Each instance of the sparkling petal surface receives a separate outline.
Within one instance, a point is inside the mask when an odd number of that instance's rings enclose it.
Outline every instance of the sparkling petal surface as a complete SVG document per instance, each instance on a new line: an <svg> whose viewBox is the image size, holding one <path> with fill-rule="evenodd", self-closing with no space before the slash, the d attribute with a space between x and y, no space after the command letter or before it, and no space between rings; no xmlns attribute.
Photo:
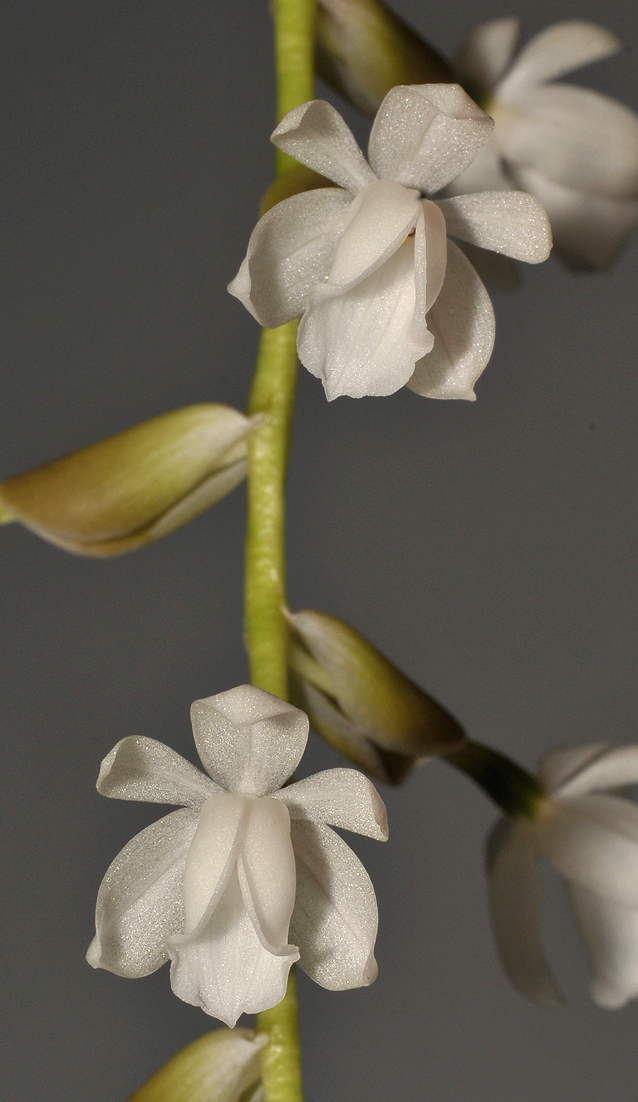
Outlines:
<svg viewBox="0 0 638 1102"><path fill-rule="evenodd" d="M520 30L520 20L516 17L505 17L480 24L469 32L458 55L456 68L463 76L481 87L492 88L509 64L515 52Z"/></svg>
<svg viewBox="0 0 638 1102"><path fill-rule="evenodd" d="M628 907L638 908L638 807L623 799L605 795L592 795L556 801L551 814L536 822L539 851L553 863L563 875L583 886Z"/></svg>
<svg viewBox="0 0 638 1102"><path fill-rule="evenodd" d="M279 799L286 805L292 818L328 824L384 841L388 838L387 816L385 806L371 782L359 772L346 768L336 768L321 772L287 787L274 795L273 799Z"/></svg>
<svg viewBox="0 0 638 1102"><path fill-rule="evenodd" d="M244 899L260 939L266 947L280 949L287 946L288 932L295 896L295 864L290 835L290 815L285 804L271 797L248 801L248 812L242 833L241 849L239 855L239 873Z"/></svg>
<svg viewBox="0 0 638 1102"><path fill-rule="evenodd" d="M458 398L474 400L473 386L489 360L494 343L495 323L492 305L488 293L471 264L455 244L448 240L448 262L443 287L427 318L429 326L435 338L433 350L416 365L414 373L407 384L409 388L419 394L433 398Z"/></svg>
<svg viewBox="0 0 638 1102"><path fill-rule="evenodd" d="M530 168L555 183L608 198L635 199L638 195L638 116L622 104L593 91L568 85L553 84L528 89L504 103L500 97L495 111L496 135L503 157L515 168Z"/></svg>
<svg viewBox="0 0 638 1102"><path fill-rule="evenodd" d="M337 188L326 188L295 195L278 204L260 219L250 239L246 258L236 278L229 286L229 292L239 299L262 325L276 327L302 314L312 287L327 277L333 262L338 243L343 233L352 201L351 193Z"/></svg>
<svg viewBox="0 0 638 1102"><path fill-rule="evenodd" d="M96 787L100 794L113 798L169 804L198 808L217 788L209 778L169 747L155 740L141 736L131 736L120 741L102 762Z"/></svg>
<svg viewBox="0 0 638 1102"><path fill-rule="evenodd" d="M96 935L87 954L87 960L94 967L101 967L125 977L138 978L152 973L168 959L166 941L184 927L183 876L188 851L197 826L198 813L191 809L183 809L171 813L145 829L127 844L109 867L98 892L96 908Z"/></svg>
<svg viewBox="0 0 638 1102"><path fill-rule="evenodd" d="M298 348L300 360L313 374L322 379L329 401L343 394L354 397L390 395L405 384L412 374L415 362L432 347L432 337L427 328L424 316L416 315L417 298L414 239L410 238L376 271L345 293L328 297L317 291L299 327Z"/></svg>
<svg viewBox="0 0 638 1102"><path fill-rule="evenodd" d="M513 824L507 820L501 820L497 825L488 844L492 851L490 878L490 900L493 926L497 944L504 966L513 983L523 994L545 1005L553 1007L561 1006L563 1001L549 970L540 939L540 915L543 893L542 883L536 869L533 826L524 822Z"/></svg>
<svg viewBox="0 0 638 1102"><path fill-rule="evenodd" d="M445 217L448 233L469 243L530 263L538 263L546 260L550 253L552 240L549 220L543 207L531 194L519 191L497 191L462 196L439 201L438 205Z"/></svg>
<svg viewBox="0 0 638 1102"><path fill-rule="evenodd" d="M209 798L202 807L196 831L189 850L184 873L183 890L185 913L185 932L192 932L212 909L223 891L235 865L241 840L241 831L248 804L247 798L220 791Z"/></svg>
<svg viewBox="0 0 638 1102"><path fill-rule="evenodd" d="M372 127L369 146L370 163L378 176L394 180L408 188L414 188L425 194L432 194L450 182L470 164L482 146L488 141L494 125L492 119L483 112L457 84L397 86L388 93L380 107Z"/></svg>
<svg viewBox="0 0 638 1102"><path fill-rule="evenodd" d="M604 1007L611 1009L622 1007L630 998L638 996L638 911L624 907L572 882L568 882L569 893L579 928L587 947L592 967L591 995L595 1002Z"/></svg>
<svg viewBox="0 0 638 1102"><path fill-rule="evenodd" d="M582 66L617 53L622 49L622 44L614 33L594 23L583 21L568 21L551 25L533 38L520 52L513 67L498 89L499 96L506 96L532 84L557 78Z"/></svg>
<svg viewBox="0 0 638 1102"><path fill-rule="evenodd" d="M364 188L352 202L349 208L343 234L339 242L329 274L329 284L339 284L345 291L381 266L400 246L414 227L420 210L419 194L389 180L378 180Z"/></svg>
<svg viewBox="0 0 638 1102"><path fill-rule="evenodd" d="M336 109L324 100L315 100L295 108L286 115L270 137L273 143L301 163L311 168L354 194L373 181L375 176L365 159L352 133Z"/></svg>
<svg viewBox="0 0 638 1102"><path fill-rule="evenodd" d="M175 936L167 943L171 959L171 986L178 997L233 1027L241 1013L256 1013L277 1004L285 994L287 977L291 964L299 957L295 946L287 946L281 955L265 948L259 938L244 902L237 869L235 866L215 907L203 926L190 935Z"/></svg>
<svg viewBox="0 0 638 1102"><path fill-rule="evenodd" d="M370 985L377 976L377 967L373 952L378 920L376 901L372 884L362 864L350 848L329 827L301 820L291 820L291 833L297 868L297 896L290 927L290 938L300 946L299 965L320 985L332 991Z"/></svg>
<svg viewBox="0 0 638 1102"><path fill-rule="evenodd" d="M244 685L202 700L195 701L190 711L197 750L204 766L214 781L227 791L262 796L281 787L294 771L305 749L308 733L308 719L304 713L274 696L250 685Z"/></svg>
<svg viewBox="0 0 638 1102"><path fill-rule="evenodd" d="M630 232L638 223L638 201L606 198L556 184L530 169L516 169L515 173L518 184L537 196L547 211L552 228L555 248L569 266L577 270L605 268L611 264Z"/></svg>

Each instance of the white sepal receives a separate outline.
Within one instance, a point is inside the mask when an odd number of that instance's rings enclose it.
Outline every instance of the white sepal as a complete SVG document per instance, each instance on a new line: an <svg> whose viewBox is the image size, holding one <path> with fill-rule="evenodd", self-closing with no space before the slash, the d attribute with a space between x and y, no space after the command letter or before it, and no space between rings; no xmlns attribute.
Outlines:
<svg viewBox="0 0 638 1102"><path fill-rule="evenodd" d="M568 878L587 888L628 907L638 908L638 807L623 799L607 795L588 795L553 802L550 813L539 818L535 825L539 850Z"/></svg>
<svg viewBox="0 0 638 1102"><path fill-rule="evenodd" d="M494 126L493 120L475 104L459 85L451 84L396 86L386 95L373 124L369 145L369 157L372 167L378 176L390 178L408 188L414 188L428 195L438 191L456 177L469 165L483 145L488 141Z"/></svg>
<svg viewBox="0 0 638 1102"><path fill-rule="evenodd" d="M121 740L102 761L96 787L100 794L113 798L169 804L198 808L218 787L205 775L180 755L164 744L143 736L130 736Z"/></svg>
<svg viewBox="0 0 638 1102"><path fill-rule="evenodd" d="M228 287L229 292L239 299L263 326L276 327L302 314L312 288L329 274L352 202L352 194L339 188L324 188L298 194L277 204L261 218L251 236L246 257L235 280Z"/></svg>
<svg viewBox="0 0 638 1102"><path fill-rule="evenodd" d="M261 796L280 788L298 765L306 746L309 723L305 714L277 697L253 686L245 685L192 703L191 714L195 741L200 758L211 778L228 792Z"/></svg>
<svg viewBox="0 0 638 1102"><path fill-rule="evenodd" d="M87 961L93 968L102 967L120 976L139 978L153 972L168 959L166 941L184 927L183 877L188 851L197 826L198 816L194 810L187 808L171 813L140 832L121 851L106 872L98 892L96 907L96 934L87 953Z"/></svg>
<svg viewBox="0 0 638 1102"><path fill-rule="evenodd" d="M498 93L502 99L534 84L558 78L582 66L615 54L622 49L622 44L616 35L607 29L594 23L582 21L568 21L551 25L531 39L520 52L510 72L499 86Z"/></svg>
<svg viewBox="0 0 638 1102"><path fill-rule="evenodd" d="M370 985L377 976L377 966L373 953L378 921L376 900L371 882L362 864L346 843L327 826L302 820L291 820L291 833L297 868L297 896L290 927L290 938L299 944L301 952L299 965L313 980L329 990L342 990Z"/></svg>
<svg viewBox="0 0 638 1102"><path fill-rule="evenodd" d="M289 786L272 795L287 805L292 820L302 819L339 827L383 841L388 839L387 816L385 806L372 783L358 771L347 768L336 768L321 772Z"/></svg>
<svg viewBox="0 0 638 1102"><path fill-rule="evenodd" d="M532 825L522 820L513 824L506 819L497 823L488 842L490 854L490 898L493 924L496 940L503 963L513 983L527 996L547 1006L558 1007L563 1006L563 999L554 982L545 958L540 938L540 914L543 892L542 884L536 868L535 849L535 833Z"/></svg>
<svg viewBox="0 0 638 1102"><path fill-rule="evenodd" d="M466 37L457 58L457 69L465 78L481 87L491 88L495 85L511 61L515 51L520 31L520 20L516 17L505 17L480 24L472 29Z"/></svg>
<svg viewBox="0 0 638 1102"><path fill-rule="evenodd" d="M547 259L551 250L552 236L548 216L538 200L524 191L489 191L437 201L444 215L448 233L466 242L530 263L538 263Z"/></svg>
<svg viewBox="0 0 638 1102"><path fill-rule="evenodd" d="M351 131L335 108L324 100L314 100L300 106L289 112L279 124L271 136L271 141L279 148L300 162L355 194L375 179L374 173L366 161Z"/></svg>
<svg viewBox="0 0 638 1102"><path fill-rule="evenodd" d="M495 323L493 308L488 294L475 270L459 248L448 240L448 260L445 279L440 293L427 318L429 327L435 337L432 351L416 364L414 372L407 385L412 391L431 398L475 400L473 386L489 360L494 343Z"/></svg>
<svg viewBox="0 0 638 1102"><path fill-rule="evenodd" d="M609 1009L614 1009L624 1006L629 999L638 996L638 910L630 909L572 882L568 882L568 890L580 931L586 944L592 967L591 992L593 1000L599 1005Z"/></svg>

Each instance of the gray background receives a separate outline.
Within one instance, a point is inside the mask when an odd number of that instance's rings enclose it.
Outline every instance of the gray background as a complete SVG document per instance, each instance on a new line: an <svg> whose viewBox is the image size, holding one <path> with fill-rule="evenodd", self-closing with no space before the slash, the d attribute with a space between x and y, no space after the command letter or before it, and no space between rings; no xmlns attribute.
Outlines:
<svg viewBox="0 0 638 1102"><path fill-rule="evenodd" d="M405 391L386 399L325 401L319 383L301 370L289 492L290 605L324 608L351 621L453 710L472 733L533 767L540 753L557 743L636 738L635 428L638 411L635 305L638 236L610 274L574 278L554 261L528 272L518 296L496 295L498 342L474 404L429 402ZM246 402L258 328L225 288L241 259L272 164L273 84L266 0L219 2L4 0L0 34L4 168L0 433L2 478L166 410L200 400ZM215 1023L171 996L166 969L137 983L92 970L84 963L97 887L108 863L132 834L157 817L158 808L105 801L93 790L99 760L126 733L150 734L192 758L189 702L246 680L240 624L244 493L242 489L187 528L144 551L106 563L68 557L16 526L0 530L3 846L3 1087L10 1102L121 1102L171 1054ZM509 987L495 955L486 909L482 850L495 810L463 777L435 762L387 797L392 831L388 845L354 840L375 881L380 907L379 980L369 989L335 996L300 978L307 1102L368 1100L620 1102L636 1099L638 1006L605 1013L587 999L585 961L558 883L550 876L545 943L571 1004L562 1015L530 1005ZM520 0L520 4L398 0L395 6L449 53L472 22L519 10L528 35L557 18L593 18L617 30L630 49L575 78L636 106L638 20L633 0ZM314 738L303 766L307 772L333 764L337 757Z"/></svg>

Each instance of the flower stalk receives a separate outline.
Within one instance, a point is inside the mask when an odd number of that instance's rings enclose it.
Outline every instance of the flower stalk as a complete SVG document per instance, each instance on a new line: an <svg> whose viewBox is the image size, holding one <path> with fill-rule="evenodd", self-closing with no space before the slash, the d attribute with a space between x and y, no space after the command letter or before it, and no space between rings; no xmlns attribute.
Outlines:
<svg viewBox="0 0 638 1102"><path fill-rule="evenodd" d="M547 794L544 786L539 780L509 758L489 747L468 740L460 745L442 754L443 759L470 776L505 813L516 818L534 818L541 805L545 802Z"/></svg>
<svg viewBox="0 0 638 1102"><path fill-rule="evenodd" d="M289 630L281 609L285 606L284 491L291 419L298 365L296 349L297 322L292 321L276 329L263 329L249 410L266 415L263 424L253 437L249 451L248 511L245 576L245 625L252 683L287 700L288 694L287 652ZM315 0L274 0L273 9L277 84L277 123L293 108L314 98L314 37L316 14ZM262 1054L262 1080L265 1102L302 1102L301 1064L295 981L291 970L286 997L279 1005L257 1016L257 1030L269 1036ZM293 158L278 149L276 164L277 177L296 164Z"/></svg>

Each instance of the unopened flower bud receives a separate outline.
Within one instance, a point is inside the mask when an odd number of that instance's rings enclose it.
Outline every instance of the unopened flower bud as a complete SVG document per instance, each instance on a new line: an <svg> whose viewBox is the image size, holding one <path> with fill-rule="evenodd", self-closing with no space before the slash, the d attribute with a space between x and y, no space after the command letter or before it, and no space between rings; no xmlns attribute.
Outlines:
<svg viewBox="0 0 638 1102"><path fill-rule="evenodd" d="M74 553L104 558L123 553L165 536L199 514L237 486L247 474L247 436L257 423L229 407L216 404L198 404L163 414L0 484L0 522L17 520L42 537Z"/></svg>
<svg viewBox="0 0 638 1102"><path fill-rule="evenodd" d="M233 1029L217 1029L202 1036L175 1055L132 1096L129 1102L212 1102L238 1102L258 1097L260 1086L260 1052L267 1040L266 1034L255 1036L252 1030L238 1027Z"/></svg>
<svg viewBox="0 0 638 1102"><path fill-rule="evenodd" d="M408 678L357 631L340 619L320 611L305 610L288 616L291 629L290 662L292 689L318 733L343 754L378 778L391 783L400 783L417 763L430 755L443 753L464 742L464 733L458 722L440 705Z"/></svg>
<svg viewBox="0 0 638 1102"><path fill-rule="evenodd" d="M318 0L316 52L318 74L335 90L365 114L374 115L390 89L397 85L405 85L454 82L455 78L448 63L396 15L377 0Z"/></svg>

